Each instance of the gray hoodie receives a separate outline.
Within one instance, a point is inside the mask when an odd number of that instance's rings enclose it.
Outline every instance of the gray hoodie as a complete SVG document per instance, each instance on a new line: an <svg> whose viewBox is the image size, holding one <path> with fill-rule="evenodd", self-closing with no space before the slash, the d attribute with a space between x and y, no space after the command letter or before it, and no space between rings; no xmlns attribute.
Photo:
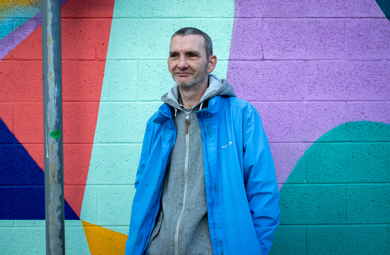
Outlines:
<svg viewBox="0 0 390 255"><path fill-rule="evenodd" d="M193 254L212 254L212 249L208 223L207 208L203 162L203 154L201 133L198 121L195 112L207 108L207 104L209 99L217 95L222 96L235 96L232 86L226 80L222 80L209 73L209 86L198 104L189 110L180 104L180 94L178 85L173 86L168 93L162 96L162 101L166 103L175 109L174 123L177 130L176 142L171 153L170 161L165 174L161 204L161 208L153 231L151 237L148 250L148 255ZM188 131L186 134L186 117L189 120Z"/></svg>

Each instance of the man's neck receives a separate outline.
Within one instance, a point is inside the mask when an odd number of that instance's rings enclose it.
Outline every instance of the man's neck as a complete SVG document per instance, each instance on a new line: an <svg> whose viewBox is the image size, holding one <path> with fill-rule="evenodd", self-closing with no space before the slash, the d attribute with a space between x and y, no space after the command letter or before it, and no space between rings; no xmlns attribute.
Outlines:
<svg viewBox="0 0 390 255"><path fill-rule="evenodd" d="M208 76L202 83L203 84L196 84L192 86L189 88L183 89L183 88L179 86L179 89L183 105L188 109L190 109L200 102L200 100L204 94L208 87L208 78L209 80Z"/></svg>

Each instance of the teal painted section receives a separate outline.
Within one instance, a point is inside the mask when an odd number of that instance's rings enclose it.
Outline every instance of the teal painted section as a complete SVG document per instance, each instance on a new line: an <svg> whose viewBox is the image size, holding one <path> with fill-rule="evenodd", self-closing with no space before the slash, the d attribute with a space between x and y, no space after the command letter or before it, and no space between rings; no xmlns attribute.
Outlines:
<svg viewBox="0 0 390 255"><path fill-rule="evenodd" d="M390 21L390 1L386 0L376 0L377 4L378 4L388 20Z"/></svg>
<svg viewBox="0 0 390 255"><path fill-rule="evenodd" d="M4 19L0 19L0 40L6 36L13 31L13 20Z"/></svg>
<svg viewBox="0 0 390 255"><path fill-rule="evenodd" d="M115 4L103 84L98 118L89 171L80 218L88 222L127 234L130 217L132 200L135 190L133 185L139 158L139 153L147 121L161 104L160 97L167 92L172 85L173 81L167 69L167 60L171 35L180 28L187 26L194 26L205 31L213 38L214 52L217 56L219 61L214 73L225 79L227 72L227 60L229 56L230 42L233 27L234 7L234 0L218 1L211 3L203 0L206 12L193 8L193 2L185 1L176 1L168 3L164 1L134 1L116 0ZM157 9L159 13L150 13ZM203 6L201 2L196 6Z"/></svg>
<svg viewBox="0 0 390 255"><path fill-rule="evenodd" d="M14 255L27 254L46 254L45 225L45 220L11 220L9 221L5 220L0 222L0 245L1 249L0 254ZM65 220L65 226L66 230L65 235L65 251L67 255L86 255L90 254L88 245L81 222L80 220Z"/></svg>
<svg viewBox="0 0 390 255"><path fill-rule="evenodd" d="M274 245L270 254L387 254L390 250L389 243L390 213L390 125L382 123L368 122L349 122L333 129L326 133L310 147L299 161L282 188L280 201L281 217L281 226L276 232Z"/></svg>

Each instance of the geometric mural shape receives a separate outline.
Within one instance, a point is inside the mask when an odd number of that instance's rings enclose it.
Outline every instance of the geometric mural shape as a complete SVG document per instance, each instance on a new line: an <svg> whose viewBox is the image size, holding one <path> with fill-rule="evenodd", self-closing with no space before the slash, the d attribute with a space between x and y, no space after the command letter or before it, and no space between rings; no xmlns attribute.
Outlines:
<svg viewBox="0 0 390 255"><path fill-rule="evenodd" d="M385 15L388 20L390 20L390 1L386 0L376 0L377 3Z"/></svg>
<svg viewBox="0 0 390 255"><path fill-rule="evenodd" d="M9 220L16 219L45 219L45 200L44 173L42 170L31 157L23 146L20 144L1 119L0 120L0 207L0 219L5 219ZM80 219L65 200L65 219Z"/></svg>
<svg viewBox="0 0 390 255"><path fill-rule="evenodd" d="M276 233L275 240L271 254L301 254L306 244L307 254L385 254L389 249L389 243L387 243L387 230L390 225L390 157L390 125L384 123L368 122L349 122L333 129L326 133L309 148L298 162L293 171L281 189L280 204L281 213L280 226ZM305 225L310 225L305 231ZM365 242L360 242L363 237Z"/></svg>
<svg viewBox="0 0 390 255"><path fill-rule="evenodd" d="M68 1L62 0L61 16L66 19L62 19L62 48L63 68L63 92L64 176L65 187L64 197L77 215L80 215L91 154L99 106L100 95L103 78L114 4L114 0L107 1L103 0ZM42 40L42 26L38 26L35 30L27 29L23 34L28 36L23 40L15 43L15 34L9 34L14 40L1 42L1 49L10 46L13 50L7 55L16 59L28 59L33 61L0 61L0 77L1 81L0 92L0 101L7 102L13 105L14 124L13 133L23 146L34 161L43 169L42 150L43 139L42 82L42 54L41 50ZM40 17L34 17L35 25L40 22ZM85 15L97 19L84 19ZM88 59L97 61L79 61ZM16 105L12 102L24 102ZM78 155L75 160L74 155Z"/></svg>
<svg viewBox="0 0 390 255"><path fill-rule="evenodd" d="M84 221L82 221L83 226L84 230L88 243L90 251L92 255L96 255L100 254L104 255L109 254L125 254L125 248L127 237L127 235L122 234Z"/></svg>

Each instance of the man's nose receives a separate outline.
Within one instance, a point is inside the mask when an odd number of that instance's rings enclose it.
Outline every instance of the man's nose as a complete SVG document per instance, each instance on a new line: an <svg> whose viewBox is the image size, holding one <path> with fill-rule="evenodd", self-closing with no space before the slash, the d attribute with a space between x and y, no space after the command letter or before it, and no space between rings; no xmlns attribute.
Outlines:
<svg viewBox="0 0 390 255"><path fill-rule="evenodd" d="M187 64L185 56L182 56L180 59L178 66L179 69L184 69L188 68L188 64Z"/></svg>

